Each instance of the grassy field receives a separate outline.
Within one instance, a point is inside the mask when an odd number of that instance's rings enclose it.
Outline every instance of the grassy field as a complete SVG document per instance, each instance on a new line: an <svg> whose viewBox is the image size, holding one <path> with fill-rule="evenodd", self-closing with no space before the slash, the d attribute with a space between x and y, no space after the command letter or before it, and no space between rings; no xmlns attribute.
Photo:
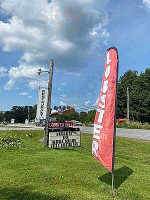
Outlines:
<svg viewBox="0 0 150 200"><path fill-rule="evenodd" d="M126 139L122 138L117 138L116 142L115 179L115 192L111 193L111 174L91 156L91 145L92 135L86 134L82 134L82 144L83 148L60 150L45 148L39 140L43 135L43 131L30 131L0 131L0 137L2 138L6 135L15 135L20 138L23 142L22 146L20 148L8 149L0 149L0 200L83 200L105 200L109 199L122 200L145 200L150 199L150 142Z"/></svg>

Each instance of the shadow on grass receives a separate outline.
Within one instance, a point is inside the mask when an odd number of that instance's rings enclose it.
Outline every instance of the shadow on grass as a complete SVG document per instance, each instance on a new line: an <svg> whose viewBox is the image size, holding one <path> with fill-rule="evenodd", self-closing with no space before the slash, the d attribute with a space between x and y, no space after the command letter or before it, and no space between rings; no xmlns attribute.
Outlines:
<svg viewBox="0 0 150 200"><path fill-rule="evenodd" d="M120 168L116 170L115 169L114 182L114 187L115 189L119 188L120 185L133 173L133 170L125 166L121 168ZM109 185L113 184L112 183L112 175L110 172L98 178L99 180Z"/></svg>
<svg viewBox="0 0 150 200"><path fill-rule="evenodd" d="M54 195L54 196L50 194L50 192L46 195L41 193L33 192L31 187L27 187L15 188L6 187L4 188L0 188L0 199L3 200L1 199L10 200L71 200L71 198L65 195Z"/></svg>

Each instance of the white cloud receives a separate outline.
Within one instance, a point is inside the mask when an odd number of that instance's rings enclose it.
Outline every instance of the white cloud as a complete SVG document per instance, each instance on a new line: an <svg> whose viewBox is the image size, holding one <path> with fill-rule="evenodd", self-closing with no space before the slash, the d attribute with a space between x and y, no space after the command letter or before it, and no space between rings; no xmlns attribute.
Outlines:
<svg viewBox="0 0 150 200"><path fill-rule="evenodd" d="M28 78L26 79L30 78L28 79L33 78L37 78L38 76L37 72L40 67L38 66L31 66L21 65L18 67L14 67L10 68L9 73L10 78L13 79Z"/></svg>
<svg viewBox="0 0 150 200"><path fill-rule="evenodd" d="M97 98L97 99L93 105L93 106L97 107L98 103L98 99L100 98Z"/></svg>
<svg viewBox="0 0 150 200"><path fill-rule="evenodd" d="M0 44L3 51L21 51L23 55L19 60L20 64L18 68L11 68L9 74L10 80L5 87L11 89L12 87L18 79L18 75L16 72L24 69L24 66L28 66L27 69L31 68L31 72L21 76L21 77L30 78L34 76L35 66L48 66L51 58L57 61L57 68L60 70L64 70L69 72L76 71L85 65L93 54L93 49L99 48L102 44L106 43L109 36L109 34L106 29L106 25L108 24L108 19L107 15L104 11L104 8L108 1L109 0L76 0L72 1L68 0L61 1L55 0L51 0L49 4L47 0L33 0L35 1L28 0L24 1L16 0L0 0L0 12L7 17L7 22L0 21Z"/></svg>
<svg viewBox="0 0 150 200"><path fill-rule="evenodd" d="M65 86L68 85L64 82L62 82L61 85Z"/></svg>
<svg viewBox="0 0 150 200"><path fill-rule="evenodd" d="M143 0L143 3L146 7L149 13L150 9L150 0Z"/></svg>
<svg viewBox="0 0 150 200"><path fill-rule="evenodd" d="M66 103L62 101L60 101L60 106L66 106Z"/></svg>
<svg viewBox="0 0 150 200"><path fill-rule="evenodd" d="M85 107L86 106L90 104L90 101L85 101L87 102L84 102Z"/></svg>
<svg viewBox="0 0 150 200"><path fill-rule="evenodd" d="M18 94L21 96L28 96L28 93L26 92L22 92Z"/></svg>
<svg viewBox="0 0 150 200"><path fill-rule="evenodd" d="M39 83L38 82L39 77L37 73L38 69L41 68L43 70L45 70L45 68L38 66L21 65L18 67L14 67L10 68L10 70L8 72L10 80L8 82L4 87L5 90L9 90L13 89L14 85L16 81L20 81L22 82L27 81L29 82L29 86L31 85L30 89L31 87L33 90L34 86L33 88L32 86ZM45 83L43 80L42 83L44 82Z"/></svg>
<svg viewBox="0 0 150 200"><path fill-rule="evenodd" d="M7 76L7 69L3 67L0 67L0 78L3 77Z"/></svg>
<svg viewBox="0 0 150 200"><path fill-rule="evenodd" d="M62 89L61 88L57 88L57 90L61 91Z"/></svg>
<svg viewBox="0 0 150 200"><path fill-rule="evenodd" d="M5 90L9 90L13 89L15 82L14 80L10 79L4 87Z"/></svg>
<svg viewBox="0 0 150 200"><path fill-rule="evenodd" d="M47 88L48 86L48 82L43 80L44 81L40 81L40 82L37 80L31 80L33 81L29 81L28 85L30 89L35 90L33 89L37 89L39 86L42 87Z"/></svg>
<svg viewBox="0 0 150 200"><path fill-rule="evenodd" d="M76 104L72 104L71 107L78 109L78 105Z"/></svg>
<svg viewBox="0 0 150 200"><path fill-rule="evenodd" d="M59 96L62 96L60 97L66 98L68 96L64 94Z"/></svg>
<svg viewBox="0 0 150 200"><path fill-rule="evenodd" d="M30 99L34 98L32 96L28 96L29 100Z"/></svg>
<svg viewBox="0 0 150 200"><path fill-rule="evenodd" d="M75 72L67 72L64 74L70 75L81 76L82 74L83 73Z"/></svg>

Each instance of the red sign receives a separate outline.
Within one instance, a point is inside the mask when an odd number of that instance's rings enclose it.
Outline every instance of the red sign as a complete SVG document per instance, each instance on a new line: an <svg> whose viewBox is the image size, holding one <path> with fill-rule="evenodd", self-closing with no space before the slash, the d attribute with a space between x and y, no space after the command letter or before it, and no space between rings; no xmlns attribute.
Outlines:
<svg viewBox="0 0 150 200"><path fill-rule="evenodd" d="M73 122L49 122L49 128L72 128L73 126Z"/></svg>
<svg viewBox="0 0 150 200"><path fill-rule="evenodd" d="M106 53L106 57L104 71L101 88L99 98L98 97L97 111L95 116L94 125L93 141L92 148L92 153L95 159L96 159L103 165L111 172L113 173L114 167L113 161L114 159L115 134L116 130L115 126L116 124L116 99L117 91L118 69L118 53L116 47L111 47L113 48L108 49Z"/></svg>

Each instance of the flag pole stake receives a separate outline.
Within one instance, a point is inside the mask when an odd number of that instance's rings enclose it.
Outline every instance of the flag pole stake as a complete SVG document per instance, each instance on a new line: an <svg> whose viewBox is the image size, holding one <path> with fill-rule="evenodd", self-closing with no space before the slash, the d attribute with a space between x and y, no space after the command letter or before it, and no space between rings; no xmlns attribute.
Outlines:
<svg viewBox="0 0 150 200"><path fill-rule="evenodd" d="M114 189L114 173L112 173L112 192Z"/></svg>

